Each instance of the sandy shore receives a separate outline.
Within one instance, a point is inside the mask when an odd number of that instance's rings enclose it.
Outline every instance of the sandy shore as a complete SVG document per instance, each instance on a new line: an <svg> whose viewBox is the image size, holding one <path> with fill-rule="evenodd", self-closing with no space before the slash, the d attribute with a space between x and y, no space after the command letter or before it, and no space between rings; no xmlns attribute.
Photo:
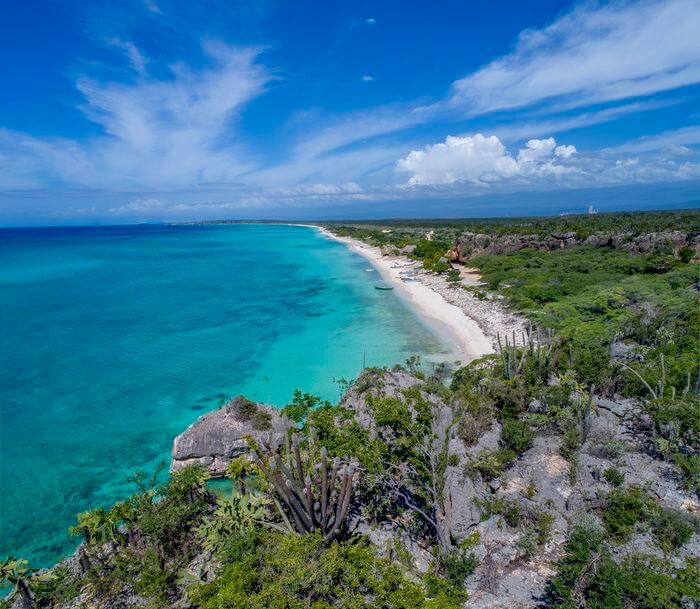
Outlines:
<svg viewBox="0 0 700 609"><path fill-rule="evenodd" d="M463 362L494 352L496 333L509 334L514 330L521 332L523 321L509 314L492 299L481 300L461 287L448 283L443 277L420 270L418 264L407 266L413 261L401 256L384 256L379 249L352 238L340 237L321 227L309 225L318 230L328 238L344 243L352 250L364 256L378 270L384 281L390 284L400 296L407 300L429 325L448 343ZM413 275L418 281L404 282L401 273L415 270ZM465 279L465 284L478 282L478 275Z"/></svg>

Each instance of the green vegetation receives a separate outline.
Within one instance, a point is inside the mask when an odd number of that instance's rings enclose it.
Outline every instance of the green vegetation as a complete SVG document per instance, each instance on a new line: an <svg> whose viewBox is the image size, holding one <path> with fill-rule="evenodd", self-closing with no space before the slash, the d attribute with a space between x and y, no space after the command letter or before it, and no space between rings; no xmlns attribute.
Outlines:
<svg viewBox="0 0 700 609"><path fill-rule="evenodd" d="M264 430L271 429L271 417L269 413L259 408L257 404L245 398L239 398L237 402L237 407L242 420L245 420L250 422L254 429L259 430Z"/></svg>
<svg viewBox="0 0 700 609"><path fill-rule="evenodd" d="M575 526L566 547L564 557L559 561L557 574L548 584L545 599L545 606L554 609L575 609L579 607L590 609L623 609L627 607L638 609L670 609L697 604L700 600L700 587L697 575L699 565L697 560L689 560L684 567L675 568L666 562L653 557L639 554L632 554L617 563L604 548L602 529L590 522Z"/></svg>
<svg viewBox="0 0 700 609"><path fill-rule="evenodd" d="M566 609L667 609L700 603L697 562L673 562L698 529L698 521L685 512L666 508L644 487L625 485L627 443L614 434L591 435L591 423L603 396L630 396L639 402L645 442L641 448L654 458L666 460L685 489L700 491L700 315L697 266L690 248L634 256L620 250L581 246L556 252L528 251L472 259L469 263L480 270L484 285L471 291L483 300L498 294L533 323L524 336L498 336L498 353L475 360L454 372L448 388L444 366L426 374L418 357L409 358L402 368L424 382L383 394L384 370L368 369L355 381L338 380L342 395L350 388L364 399L358 411L297 390L283 411L293 423L278 452L265 452L250 439L251 456L233 459L227 469L233 492L220 499L206 489L207 472L199 466L184 467L160 485L158 475L135 474L136 494L110 508L98 508L79 514L71 533L83 539L76 556L78 573L64 565L38 575L24 562L9 557L0 567L0 581L37 607L52 607L86 593L97 607L119 602L125 588L138 595L151 607L190 606L204 609L459 608L466 602L465 579L477 569L478 532L459 543L451 529L446 487L448 477L466 475L473 486L484 490L476 504L488 524L510 529L519 564L540 557L562 519L545 491L531 480L508 494L501 492L510 467L542 449L543 439L565 458L571 486L581 477L586 454L612 462L593 470L598 493L589 518L575 518L564 552L547 587L542 606ZM633 235L662 230L700 231L700 213L683 212L514 220L395 222L391 226L359 223L332 227L338 232L392 248L416 245L410 256L437 273L450 269L443 257L461 231L520 235L572 231L581 238L597 232L622 232ZM416 573L408 550L395 535L386 548L377 548L364 536L347 530L351 518L361 518L369 528L390 524L431 551L432 562L426 574ZM238 414L256 430L271 430L271 414L249 400L238 399ZM620 551L639 534L656 554ZM459 281L459 271L452 270L447 280ZM447 405L436 408L437 396Z"/></svg>
<svg viewBox="0 0 700 609"><path fill-rule="evenodd" d="M603 471L603 478L611 485L615 487L621 486L625 482L625 477L623 473L618 469L614 467L610 467Z"/></svg>
<svg viewBox="0 0 700 609"><path fill-rule="evenodd" d="M394 220L384 222L366 221L347 223L325 222L325 226L338 233L365 240L376 239L378 243L389 244L409 243L418 236L424 236L430 230L435 231L433 236L451 241L463 232L470 232L503 235L527 235L532 234L542 237L553 233L574 232L582 238L595 233L617 232L632 235L636 235L669 230L682 230L694 233L700 232L700 214L693 210L658 212L621 212L592 215L573 215L558 217L486 218L458 219ZM380 232L389 229L391 233Z"/></svg>
<svg viewBox="0 0 700 609"><path fill-rule="evenodd" d="M455 604L427 602L423 586L407 579L398 566L378 557L374 549L366 543L325 545L320 534L300 536L289 534L269 534L257 538L254 544L241 544L241 549L230 557L230 561L218 578L211 583L195 585L191 593L191 600L203 609L304 609L311 606L319 609L373 607L380 609L409 609L427 607L444 608L459 607Z"/></svg>
<svg viewBox="0 0 700 609"><path fill-rule="evenodd" d="M689 515L675 510L665 509L658 505L643 489L636 487L631 487L626 489L617 489L610 494L607 506L603 515L603 521L608 532L614 540L621 542L628 540L636 528L642 526L647 526L659 547L666 552L679 548L687 542L698 527L698 521Z"/></svg>

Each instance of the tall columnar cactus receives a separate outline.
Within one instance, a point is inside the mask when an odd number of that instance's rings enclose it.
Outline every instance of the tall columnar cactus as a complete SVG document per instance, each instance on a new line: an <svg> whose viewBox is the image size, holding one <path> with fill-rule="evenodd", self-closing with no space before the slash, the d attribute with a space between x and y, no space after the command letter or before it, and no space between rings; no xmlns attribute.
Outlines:
<svg viewBox="0 0 700 609"><path fill-rule="evenodd" d="M523 371L526 360L532 359L539 371L544 372L549 369L551 362L551 354L554 342L551 328L548 332L547 340L542 342L539 327L534 334L529 327L527 331L522 333L522 346L517 346L515 330L511 339L505 335L505 345L501 339L500 333L497 333L497 341L505 380L512 380Z"/></svg>
<svg viewBox="0 0 700 609"><path fill-rule="evenodd" d="M304 463L298 440L294 437L286 460L276 455L267 459L257 451L253 451L253 456L271 489L274 501L284 522L290 530L302 534L321 530L326 543L332 541L340 532L348 514L355 483L356 471L352 464L342 463L337 458L329 462L325 447L320 449L320 461L316 464L307 454L307 462Z"/></svg>

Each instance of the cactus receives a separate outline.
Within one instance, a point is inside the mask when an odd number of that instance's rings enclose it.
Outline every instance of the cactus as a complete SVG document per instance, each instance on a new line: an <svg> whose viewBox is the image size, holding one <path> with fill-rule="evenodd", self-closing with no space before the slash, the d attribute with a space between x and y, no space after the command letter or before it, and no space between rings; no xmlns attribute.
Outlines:
<svg viewBox="0 0 700 609"><path fill-rule="evenodd" d="M655 390L649 382L638 372L630 366L616 359L616 363L623 369L633 374L645 387L653 400L659 400L663 399L667 386L665 357L663 353L660 356L660 375L656 382ZM690 391L690 371L687 374L686 386L681 393L681 397L685 398ZM670 394L671 401L675 401L677 396L677 390L673 385L670 388L671 396ZM700 393L700 369L699 371L698 382L696 385L696 393Z"/></svg>
<svg viewBox="0 0 700 609"><path fill-rule="evenodd" d="M356 474L355 467L349 463L343 463L336 458L329 462L325 447L320 449L320 461L315 464L309 456L305 465L298 441L295 436L291 442L291 453L284 462L277 454L267 459L257 451L253 451L253 456L264 477L270 486L274 502L288 530L302 534L321 530L325 543L330 543L341 531L348 514L355 483Z"/></svg>
<svg viewBox="0 0 700 609"><path fill-rule="evenodd" d="M499 333L497 333L497 342L504 378L508 380L512 380L523 371L526 361L532 357L539 372L546 372L551 364L551 354L554 342L551 328L548 332L548 338L544 345L541 339L539 327L534 335L530 326L522 335L522 347L517 347L515 330L511 339L506 335L504 344Z"/></svg>

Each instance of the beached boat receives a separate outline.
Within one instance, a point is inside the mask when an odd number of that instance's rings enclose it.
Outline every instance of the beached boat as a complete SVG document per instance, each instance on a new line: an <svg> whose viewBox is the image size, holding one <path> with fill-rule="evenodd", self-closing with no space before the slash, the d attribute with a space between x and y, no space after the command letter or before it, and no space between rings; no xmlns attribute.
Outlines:
<svg viewBox="0 0 700 609"><path fill-rule="evenodd" d="M374 288L378 290L394 290L393 286L387 284L382 282L383 283L378 283L374 285Z"/></svg>

